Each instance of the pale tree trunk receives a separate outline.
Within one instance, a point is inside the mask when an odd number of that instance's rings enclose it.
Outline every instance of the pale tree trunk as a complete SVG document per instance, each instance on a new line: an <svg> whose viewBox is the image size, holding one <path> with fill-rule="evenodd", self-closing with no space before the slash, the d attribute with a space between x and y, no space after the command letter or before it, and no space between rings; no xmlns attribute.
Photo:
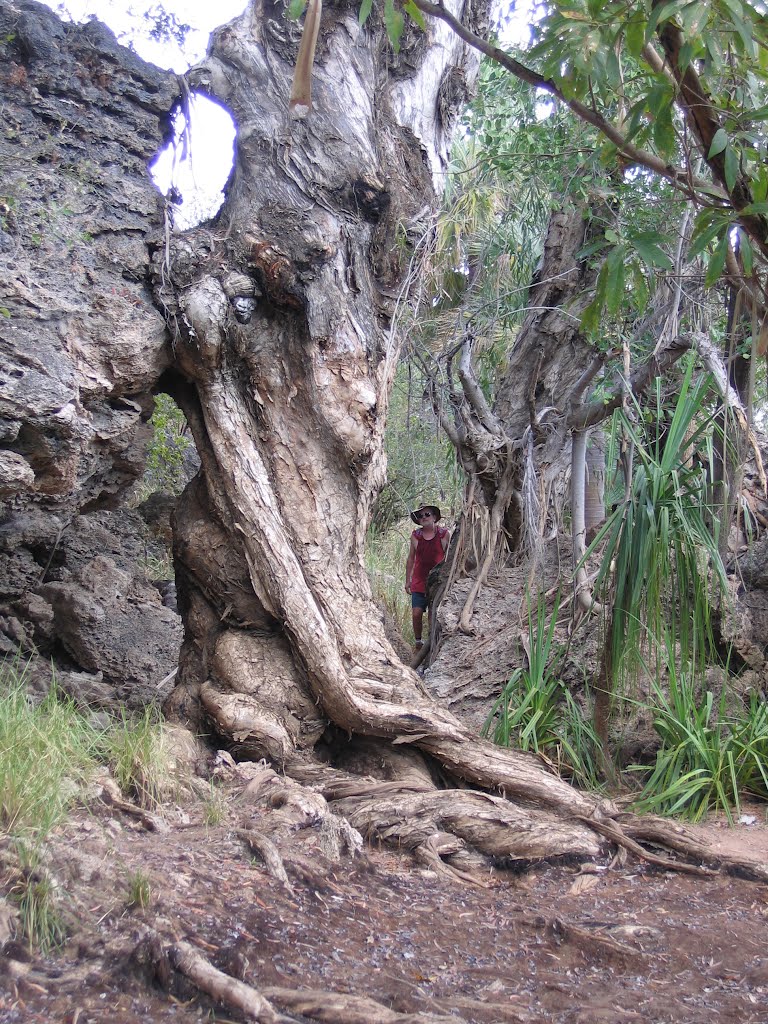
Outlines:
<svg viewBox="0 0 768 1024"><path fill-rule="evenodd" d="M485 400L473 370L470 334L465 337L455 374L456 352L445 361L447 384L442 393L436 375L432 382L435 412L453 445L470 483L458 540L460 547L485 552L460 619L460 628L471 633L474 599L494 563L501 557L530 562L530 579L534 579L543 537L558 527L570 482L578 485L571 489L574 565L578 564L602 517L604 459L596 427L620 405L626 387L617 373L607 382L605 401L588 401L596 378L622 350L597 349L581 331L582 314L593 296L599 255L580 256L584 247L603 238L600 200L591 211L586 206L566 203L549 218L543 254L528 296L528 311L512 348L492 405ZM629 386L639 392L676 361L692 344L674 335L631 375ZM597 609L582 571L574 574L574 594L584 608ZM483 521L485 530L478 530L472 519ZM658 320L661 312L655 309L648 320ZM592 427L592 448L587 444Z"/></svg>
<svg viewBox="0 0 768 1024"><path fill-rule="evenodd" d="M305 121L288 120L288 97L300 29L285 20L281 8L257 2L239 19L214 33L208 59L188 75L191 87L210 91L230 108L238 127L236 166L224 209L213 224L176 237L155 257L156 295L173 333L175 368L168 382L190 421L202 462L201 475L186 491L177 514L175 548L180 603L186 634L176 688L167 711L213 730L237 757L266 758L298 782L310 783L360 829L416 850L430 863L466 863L467 847L494 858L597 854L603 840L589 822L613 814L609 805L575 791L530 757L485 743L423 694L417 675L400 663L385 634L362 563L370 507L385 474L382 440L388 392L398 355L397 339L388 331L410 255L409 246L425 228L445 163L449 130L475 71L473 59L441 24L408 29L399 56L393 56L379 25L358 27L356 5L325 8L318 44L313 109ZM466 782L502 795L469 791ZM481 22L482 9L463 15Z"/></svg>
<svg viewBox="0 0 768 1024"><path fill-rule="evenodd" d="M579 253L591 237L601 237L602 229L583 205L566 204L550 216L540 264L528 295L528 311L513 347L492 407L488 406L473 374L470 337L464 340L457 385L448 366L449 403L434 402L436 410L468 476L472 507L465 508L458 544L485 551L460 619L460 628L471 633L474 600L498 557L531 558L532 576L550 510L562 507L569 479L570 447L569 413L580 401L587 385L603 364L580 331L580 320L595 281L594 260L579 259ZM479 530L473 519L487 524ZM471 541L468 535L473 529L476 535Z"/></svg>

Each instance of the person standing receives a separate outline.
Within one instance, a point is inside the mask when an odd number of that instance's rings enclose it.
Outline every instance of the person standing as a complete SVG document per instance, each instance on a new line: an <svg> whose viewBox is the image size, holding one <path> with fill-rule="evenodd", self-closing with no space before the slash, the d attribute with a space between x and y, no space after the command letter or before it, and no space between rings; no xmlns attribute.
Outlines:
<svg viewBox="0 0 768 1024"><path fill-rule="evenodd" d="M431 569L442 562L445 558L449 540L449 532L447 528L437 525L442 517L438 506L422 504L418 509L413 510L410 514L418 528L412 532L408 557L407 556L405 590L411 596L413 629L416 647L423 647L422 632L424 610L428 608L427 591L427 578Z"/></svg>

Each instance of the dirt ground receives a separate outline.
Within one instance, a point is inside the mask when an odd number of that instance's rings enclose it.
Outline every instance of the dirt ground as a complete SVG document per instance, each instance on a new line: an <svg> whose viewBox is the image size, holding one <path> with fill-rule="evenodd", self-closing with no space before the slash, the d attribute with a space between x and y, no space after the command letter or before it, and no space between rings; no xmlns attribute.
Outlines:
<svg viewBox="0 0 768 1024"><path fill-rule="evenodd" d="M52 844L50 870L57 881L70 935L64 949L45 958L33 957L17 941L6 942L0 964L0 1024L124 1024L248 1020L243 1012L208 997L157 954L173 942L187 941L218 969L263 992L279 989L321 990L319 1016L304 1017L271 994L284 1020L374 1021L372 1011L359 1008L357 1016L335 1014L328 993L349 993L374 999L391 1013L385 1021L546 1022L550 1024L617 1024L634 1021L683 1024L768 1024L768 885L721 873L704 878L660 870L609 850L600 864L528 864L484 878L484 885L459 885L415 864L406 852L369 848L334 863L322 854L313 827L296 832L297 860L288 866L288 885L272 877L237 830L265 827L270 810L244 803L242 779L228 781L217 825L203 823L211 808L201 800L163 809L165 832L98 799L78 812ZM697 829L714 850L768 862L766 807L749 808L755 822L731 827L718 818ZM139 876L150 884L149 904L143 909L130 903ZM0 851L7 883L9 851Z"/></svg>

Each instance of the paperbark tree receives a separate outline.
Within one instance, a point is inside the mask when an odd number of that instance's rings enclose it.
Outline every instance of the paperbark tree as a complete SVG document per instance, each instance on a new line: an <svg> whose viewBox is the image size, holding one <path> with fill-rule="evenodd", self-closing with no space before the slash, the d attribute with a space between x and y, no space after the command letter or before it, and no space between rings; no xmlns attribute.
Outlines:
<svg viewBox="0 0 768 1024"><path fill-rule="evenodd" d="M598 802L571 789L532 760L478 741L456 719L431 702L388 643L364 570L363 549L371 502L384 478L382 434L398 342L389 329L409 257L408 244L424 230L444 170L451 125L475 71L473 59L452 35L437 28L405 38L397 57L386 45L383 29L357 26L355 7L340 5L324 12L314 79L314 110L305 120L289 120L287 110L297 33L279 10L257 2L237 21L214 33L208 59L188 75L192 88L209 90L230 108L239 127L236 164L224 209L214 225L174 237L155 257L157 295L173 330L176 367L169 382L189 418L202 462L202 473L183 497L175 523L178 587L186 634L171 711L209 722L240 756L266 758L303 777L330 762L350 768L363 737L381 742L376 755L391 780L406 772L411 784L393 788L387 804L343 787L345 813L354 821L417 847L447 830L493 854L527 856L598 852L597 834L574 818L594 815ZM522 811L499 797L456 791L450 777L497 789L550 812ZM426 763L450 782L438 790Z"/></svg>
<svg viewBox="0 0 768 1024"><path fill-rule="evenodd" d="M311 115L290 120L289 93L299 34L279 8L257 0L241 18L214 33L207 59L187 75L191 88L208 91L231 109L238 127L237 157L224 208L214 224L172 238L155 256L156 295L172 331L176 366L164 381L186 411L201 458L202 472L182 497L176 520L175 553L179 599L186 632L176 688L167 711L212 728L238 757L266 758L296 781L314 783L346 818L363 831L415 850L431 864L467 864L467 848L494 859L598 854L613 810L609 804L577 792L530 757L482 741L424 694L417 676L400 662L385 636L363 565L363 545L372 501L385 476L382 441L389 387L398 357L398 337L390 329L414 241L425 229L444 170L451 127L476 70L469 50L436 22L423 34L407 30L398 55L391 53L382 26L358 26L356 6L342 3L325 10L318 40ZM464 9L464 18L482 29L483 4Z"/></svg>

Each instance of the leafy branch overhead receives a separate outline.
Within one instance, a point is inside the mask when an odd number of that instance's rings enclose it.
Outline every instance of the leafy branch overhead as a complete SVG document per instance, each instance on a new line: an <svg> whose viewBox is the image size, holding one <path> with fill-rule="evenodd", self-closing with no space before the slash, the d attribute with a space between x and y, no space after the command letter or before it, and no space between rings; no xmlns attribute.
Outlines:
<svg viewBox="0 0 768 1024"><path fill-rule="evenodd" d="M548 95L596 132L602 163L608 172L627 178L643 176L662 178L693 205L692 255L701 254L707 261L706 281L711 286L724 275L740 284L765 318L768 253L768 141L765 128L768 117L768 31L763 6L749 0L678 0L624 3L617 0L555 0L532 27L534 39L520 59L468 28L442 3L412 0L400 10L387 0L383 16L393 47L399 46L405 14L421 25L424 15L444 21L467 43L539 93ZM626 262L637 259L652 272L671 268L663 234L631 231L623 239L606 235L605 262L585 327L594 322L604 305L615 314L624 288ZM371 14L372 0L365 0L359 14L363 24Z"/></svg>

